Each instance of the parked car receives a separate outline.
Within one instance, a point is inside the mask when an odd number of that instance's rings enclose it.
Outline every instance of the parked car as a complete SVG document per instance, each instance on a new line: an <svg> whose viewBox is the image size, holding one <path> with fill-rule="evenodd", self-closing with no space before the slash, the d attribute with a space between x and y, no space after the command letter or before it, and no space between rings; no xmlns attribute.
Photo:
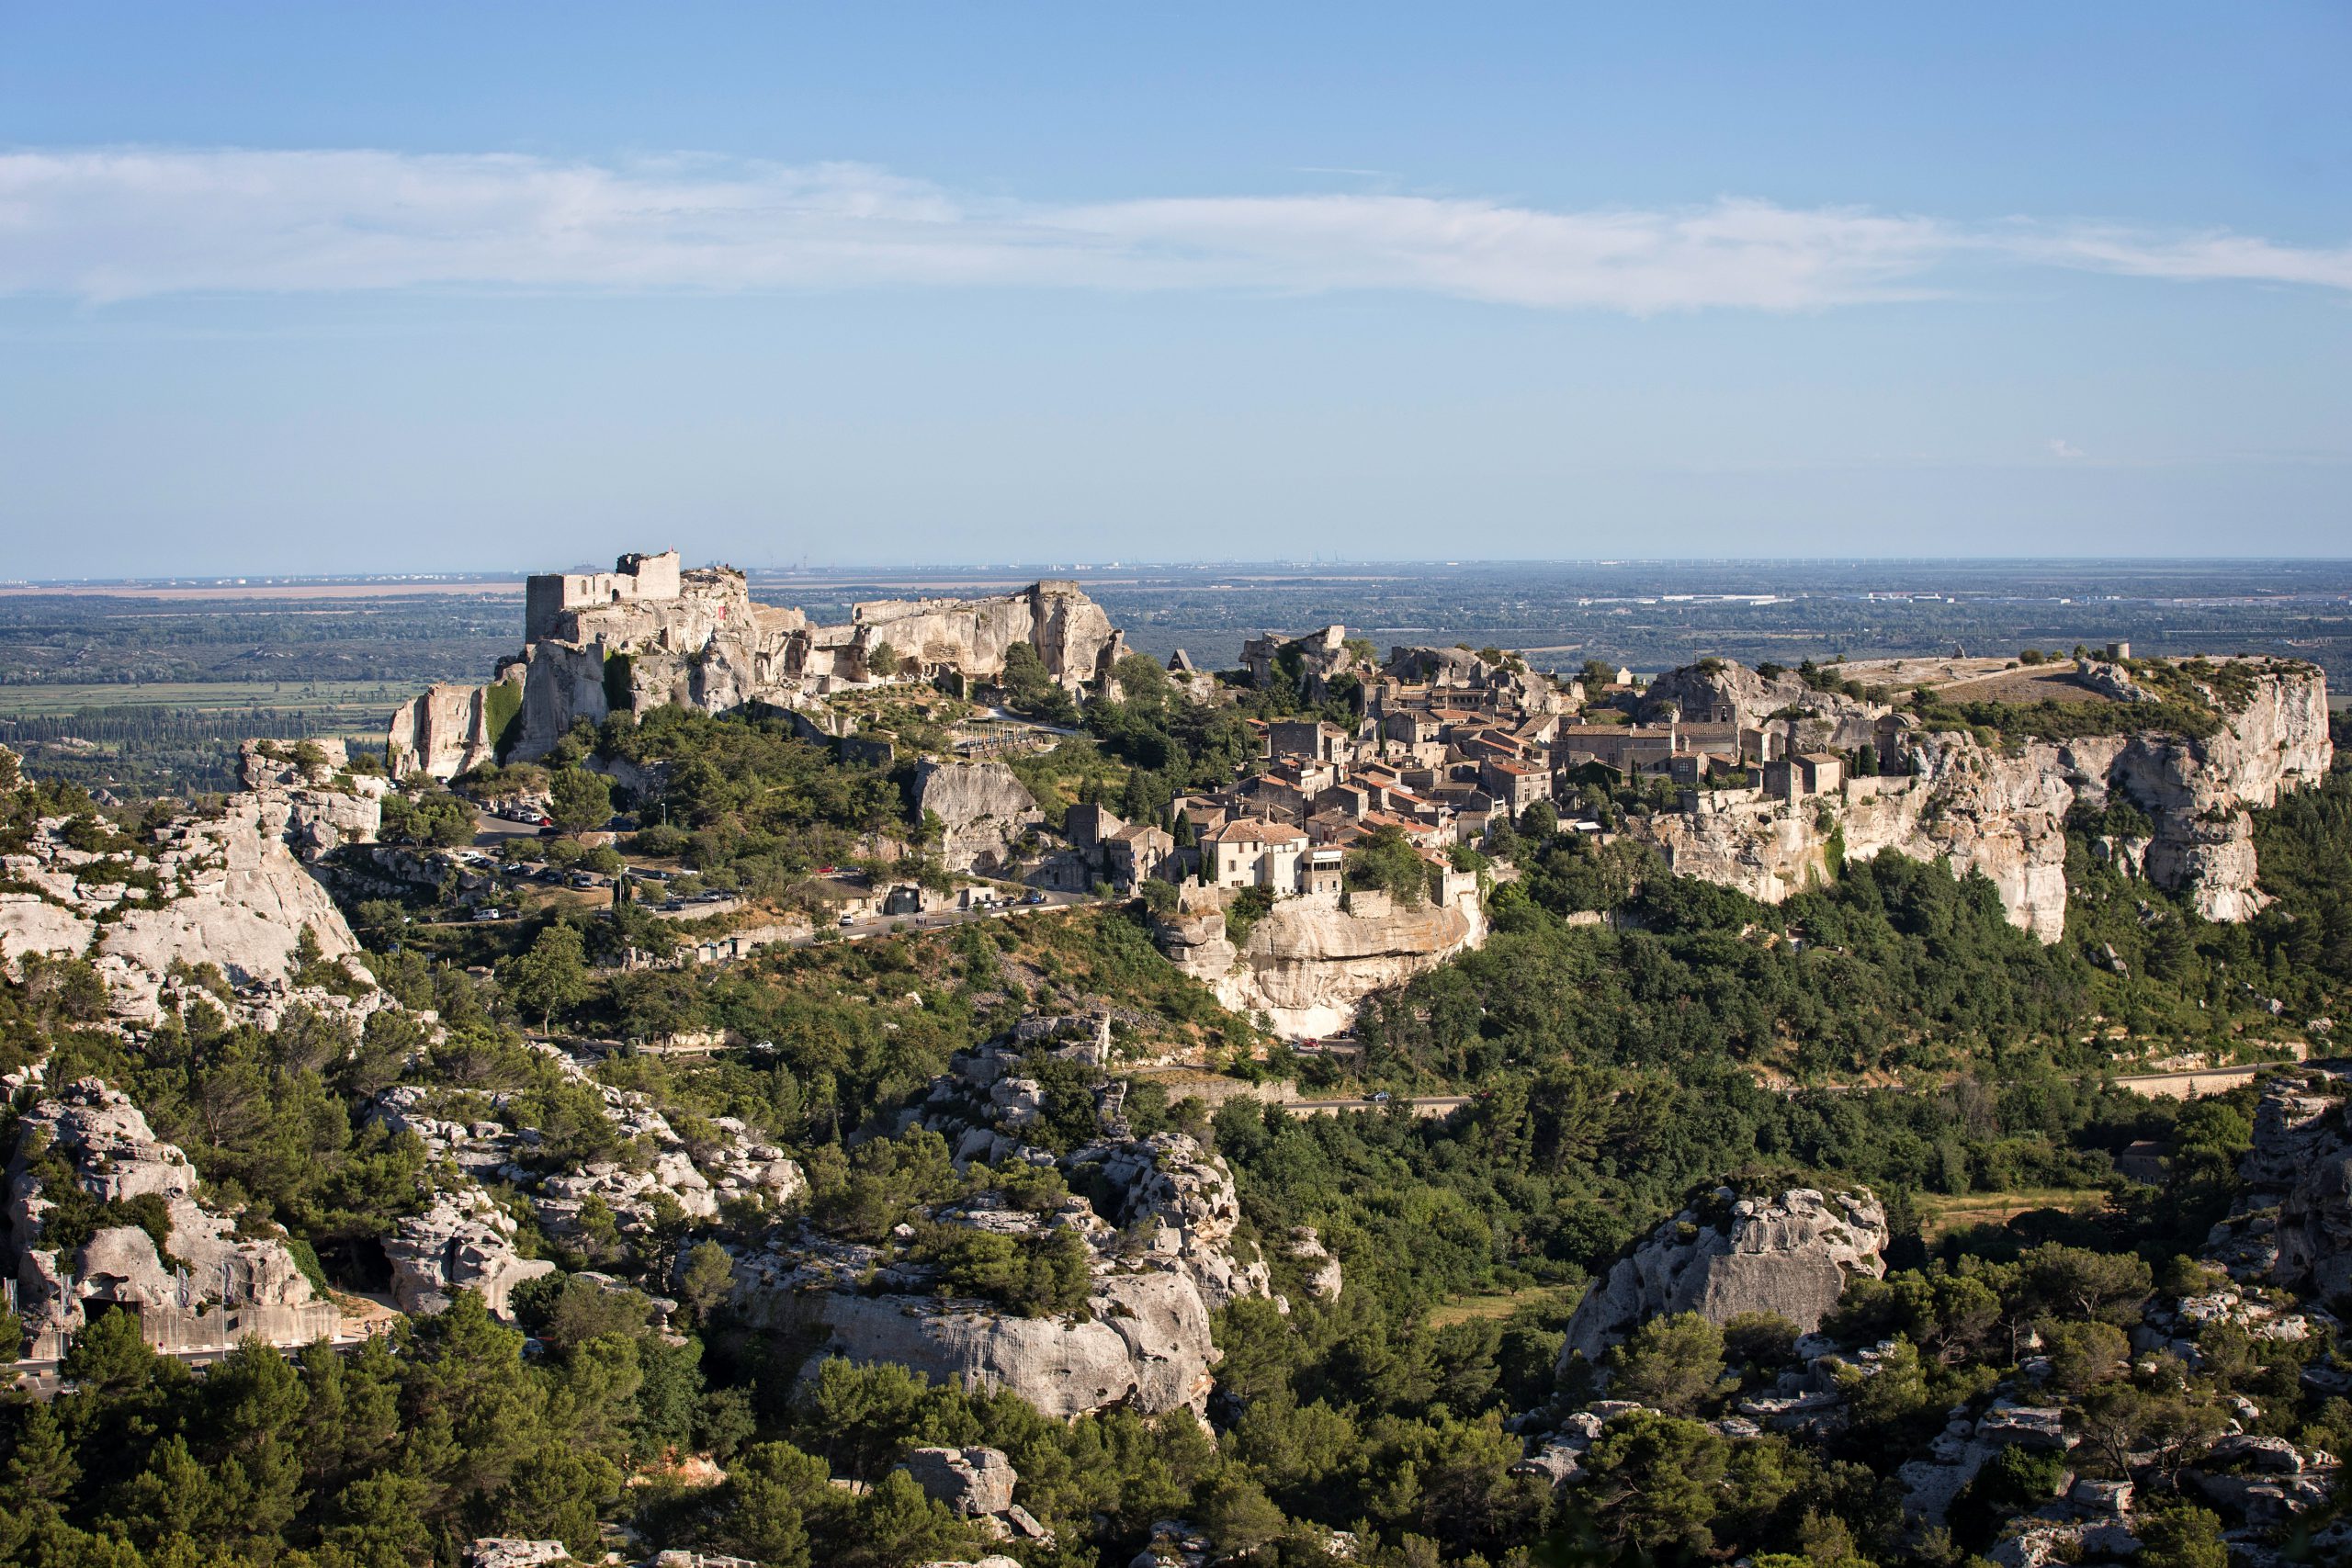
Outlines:
<svg viewBox="0 0 2352 1568"><path fill-rule="evenodd" d="M1022 899L1022 903L1025 906L1035 906L1044 904L1046 900L1044 895L1039 892L1032 892Z"/></svg>
<svg viewBox="0 0 2352 1568"><path fill-rule="evenodd" d="M839 917L838 925L844 927L853 926L855 922L856 917L851 913L843 913Z"/></svg>

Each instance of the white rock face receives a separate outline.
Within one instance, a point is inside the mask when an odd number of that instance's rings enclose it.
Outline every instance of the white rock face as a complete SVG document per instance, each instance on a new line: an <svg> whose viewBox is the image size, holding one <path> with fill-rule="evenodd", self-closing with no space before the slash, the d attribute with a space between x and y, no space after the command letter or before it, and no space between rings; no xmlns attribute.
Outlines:
<svg viewBox="0 0 2352 1568"><path fill-rule="evenodd" d="M1229 1168L1186 1134L1162 1132L1147 1139L1095 1145L1077 1152L1069 1161L1074 1179L1091 1166L1125 1196L1104 1219L1120 1230L1148 1222L1153 1227L1148 1254L1178 1264L1192 1277L1211 1311L1243 1296L1271 1294L1269 1270L1252 1247L1247 1258L1237 1256L1235 1235L1242 1216Z"/></svg>
<svg viewBox="0 0 2352 1568"><path fill-rule="evenodd" d="M1209 1313L1241 1296L1271 1293L1268 1264L1238 1233L1242 1218L1229 1168L1186 1134L1168 1133L1139 1140L1115 1136L1080 1148L1061 1160L1019 1142L1029 1109L1021 1095L996 1092L1018 1084L1019 1054L997 1044L956 1055L954 1068L906 1112L901 1126L939 1134L965 1163L1059 1165L1073 1191L1046 1213L1024 1213L990 1193L927 1209L929 1221L1031 1239L1053 1229L1071 1229L1087 1244L1091 1281L1084 1314L1025 1319L985 1302L940 1298L927 1267L888 1247L837 1241L808 1226L769 1249L736 1257L734 1305L748 1320L782 1328L824 1330L829 1352L861 1363L897 1362L967 1388L1009 1388L1047 1413L1067 1417L1124 1402L1147 1414L1205 1405L1218 1353L1209 1339ZM1067 1060L1096 1060L1095 1021L1071 1018L1013 1032L1041 1052L1072 1032L1079 1042L1055 1051Z"/></svg>
<svg viewBox="0 0 2352 1568"><path fill-rule="evenodd" d="M551 1260L523 1258L513 1243L518 1225L477 1188L438 1191L424 1213L401 1220L384 1247L393 1268L393 1296L402 1311L427 1314L446 1310L459 1291L474 1290L492 1314L511 1320L510 1293L514 1284L555 1271Z"/></svg>
<svg viewBox="0 0 2352 1568"><path fill-rule="evenodd" d="M1288 1247L1290 1256L1303 1264L1308 1271L1307 1291L1318 1300L1329 1301L1339 1299L1343 1288L1343 1273L1340 1261L1329 1251L1313 1227L1301 1225L1293 1231Z"/></svg>
<svg viewBox="0 0 2352 1568"><path fill-rule="evenodd" d="M984 1447L963 1448L922 1447L912 1450L901 1465L922 1488L926 1495L965 1517L1001 1515L1012 1507L1019 1474L1001 1450Z"/></svg>
<svg viewBox="0 0 2352 1568"><path fill-rule="evenodd" d="M1017 1317L957 1303L899 1296L821 1295L816 1318L833 1332L830 1350L861 1364L882 1362L901 1365L972 1391L1003 1389L1018 1394L1048 1416L1066 1419L1124 1402L1145 1415L1205 1405L1215 1359L1206 1309L1189 1274L1170 1270L1119 1275L1099 1280L1090 1299L1091 1321Z"/></svg>
<svg viewBox="0 0 2352 1568"><path fill-rule="evenodd" d="M1775 1312L1809 1334L1836 1305L1850 1275L1883 1276L1881 1251L1889 1238L1883 1205L1865 1190L1830 1194L1795 1188L1769 1200L1736 1198L1722 1189L1713 1206L1721 1214L1686 1209L1637 1244L1588 1291L1569 1324L1560 1362L1564 1370L1577 1353L1592 1361L1641 1324L1654 1317L1694 1311L1717 1325L1746 1312Z"/></svg>
<svg viewBox="0 0 2352 1568"><path fill-rule="evenodd" d="M1180 969L1212 987L1223 1005L1245 1015L1264 1011L1277 1033L1295 1038L1335 1033L1351 1025L1362 999L1432 969L1451 956L1482 944L1489 928L1475 888L1451 900L1359 915L1326 900L1284 897L1253 926L1238 950L1227 938L1221 912L1187 913L1159 921L1154 930L1159 947Z"/></svg>
<svg viewBox="0 0 2352 1568"><path fill-rule="evenodd" d="M2066 903L2064 820L2077 803L2102 807L2115 791L2148 814L2155 826L2151 840L2109 848L2162 888L2186 890L2204 919L2242 921L2261 908L2248 807L2273 806L2281 793L2316 784L2331 763L2324 677L2309 667L2275 662L2255 676L2253 697L2212 736L2195 739L2153 732L1989 750L1964 733L1908 736L1920 770L1913 776L1850 780L1840 795L1784 803L1753 791L1698 791L1692 810L1638 819L1633 831L1658 845L1678 873L1717 882L1773 904L1829 877L1830 832L1839 833L1848 859L1867 859L1886 850L1983 874L1996 885L2010 921L2051 942L2063 932ZM1716 699L1731 703L1749 723L1785 705L1805 709L1831 744L1851 747L1884 739L1877 727L1888 711L1805 688L1793 676L1765 683L1752 671L1731 666L1709 678L1676 671L1697 712Z"/></svg>
<svg viewBox="0 0 2352 1568"><path fill-rule="evenodd" d="M1027 829L1043 822L1044 815L1031 793L1008 766L1001 762L924 762L916 771L915 801L919 814L937 814L944 827L943 854L948 871L999 871L1008 863L1012 847Z"/></svg>
<svg viewBox="0 0 2352 1568"><path fill-rule="evenodd" d="M112 1304L135 1309L147 1342L165 1350L226 1349L251 1334L280 1346L305 1345L334 1335L341 1315L332 1303L319 1297L286 1247L274 1240L236 1238L234 1218L215 1213L197 1202L198 1174L178 1146L159 1140L128 1096L87 1077L39 1102L22 1117L17 1149L8 1168L6 1220L19 1307L36 1358L56 1357L91 1315ZM103 1226L69 1256L44 1241L44 1221L59 1203L34 1165L45 1154L63 1160L74 1186L105 1203L149 1196L162 1199L170 1218L169 1251L186 1271L166 1265L149 1232L133 1223Z"/></svg>
<svg viewBox="0 0 2352 1568"><path fill-rule="evenodd" d="M592 1200L605 1203L622 1235L647 1235L659 1221L666 1199L693 1219L713 1220L730 1199L787 1209L806 1197L807 1179L782 1149L756 1139L740 1119L719 1118L712 1123L720 1136L694 1154L647 1095L597 1083L581 1061L551 1045L537 1047L566 1075L595 1094L602 1112L623 1139L651 1148L651 1160L643 1170L612 1161L547 1172L529 1164L536 1130L516 1130L497 1120L459 1121L442 1092L419 1085L396 1085L379 1095L369 1110L370 1119L422 1140L443 1184L424 1213L403 1220L385 1247L394 1268L394 1298L406 1312L437 1313L461 1290L476 1290L494 1314L507 1317L514 1285L554 1269L552 1261L523 1258L514 1245L517 1224L500 1210L478 1183L504 1181L525 1195L548 1235L564 1241L583 1235L582 1210ZM492 1095L493 1110L510 1105L504 1095Z"/></svg>
<svg viewBox="0 0 2352 1568"><path fill-rule="evenodd" d="M131 867L157 880L153 891L125 885L118 869L124 859L76 850L64 838L69 825L62 819L41 822L28 848L0 864L7 878L39 890L0 893L0 953L12 960L28 952L92 958L107 984L116 1014L135 1022L157 1021L167 972L175 963L218 964L234 987L288 990L301 931L311 929L325 959L357 962L360 947L331 897L300 857L374 835L384 781L360 778L345 792L306 783L248 751L247 777L253 787L230 797L220 816L183 816L160 829ZM342 763L340 742L320 744L332 768Z"/></svg>
<svg viewBox="0 0 2352 1568"><path fill-rule="evenodd" d="M386 738L391 773L401 779L417 771L444 781L496 761L497 736L492 733L492 688L444 682L435 684L393 712Z"/></svg>

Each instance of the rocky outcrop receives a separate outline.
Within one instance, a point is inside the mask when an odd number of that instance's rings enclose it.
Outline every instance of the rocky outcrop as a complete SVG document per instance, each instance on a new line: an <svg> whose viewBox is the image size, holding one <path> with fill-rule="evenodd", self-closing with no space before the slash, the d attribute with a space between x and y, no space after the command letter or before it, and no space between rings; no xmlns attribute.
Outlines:
<svg viewBox="0 0 2352 1568"><path fill-rule="evenodd" d="M816 1319L832 1332L829 1350L860 1363L899 1364L975 1392L1002 1390L1018 1394L1046 1416L1068 1418L1122 1403L1148 1415L1205 1404L1216 1354L1211 1345L1207 1310L1190 1277L1176 1271L1122 1274L1100 1280L1089 1298L1089 1317L1019 1317L970 1303L893 1295L867 1297L828 1292L817 1304Z"/></svg>
<svg viewBox="0 0 2352 1568"><path fill-rule="evenodd" d="M1139 1140L1114 1135L1059 1158L1022 1142L1044 1109L1039 1080L1023 1076L1018 1053L994 1045L956 1055L955 1067L906 1111L899 1132L938 1134L963 1166L1057 1166L1071 1192L1036 1213L1012 1206L994 1190L930 1206L923 1219L1029 1242L1054 1231L1072 1231L1085 1243L1089 1280L1082 1311L1025 1317L986 1301L943 1296L931 1267L896 1246L842 1242L806 1225L763 1248L736 1256L734 1306L747 1321L823 1337L825 1351L860 1363L894 1362L969 1389L1010 1389L1048 1414L1068 1417L1122 1403L1147 1414L1205 1405L1218 1353L1209 1339L1209 1313L1237 1298L1271 1292L1268 1265L1245 1237L1231 1171L1191 1137L1171 1132ZM1067 1062L1091 1062L1094 1040L1054 1050Z"/></svg>
<svg viewBox="0 0 2352 1568"><path fill-rule="evenodd" d="M1338 1300L1343 1289L1343 1270L1340 1260L1330 1253L1312 1226L1298 1226L1293 1230L1287 1247L1288 1255L1300 1265L1306 1274L1307 1293L1321 1301Z"/></svg>
<svg viewBox="0 0 2352 1568"><path fill-rule="evenodd" d="M1001 675L1012 647L1032 648L1049 674L1071 691L1106 677L1125 649L1122 636L1074 582L1041 581L1013 594L970 600L879 601L856 604L846 626L816 626L798 609L756 604L743 574L728 567L679 570L674 556L625 558L615 573L542 574L530 581L523 649L484 687L437 686L399 708L387 725L387 744L399 774L416 770L444 779L498 756L528 761L544 755L576 722L600 723L615 709L642 711L669 703L718 714L758 704L790 710L832 692L878 680L874 654L887 645L896 658L896 678L988 682Z"/></svg>
<svg viewBox="0 0 2352 1568"><path fill-rule="evenodd" d="M1182 970L1213 987L1223 1005L1246 1015L1264 1014L1277 1032L1293 1038L1340 1032L1352 1023L1359 1002L1374 992L1396 986L1482 942L1489 928L1475 886L1464 886L1449 898L1400 908L1383 896L1354 895L1345 908L1327 898L1285 897L1252 926L1238 948L1227 936L1224 916L1216 910L1182 910L1155 925L1155 936L1162 951Z"/></svg>
<svg viewBox="0 0 2352 1568"><path fill-rule="evenodd" d="M1532 716L1563 712L1568 705L1562 693L1547 677L1531 671L1519 655L1507 656L1501 663L1489 662L1483 655L1460 647L1395 646L1379 672L1381 678L1413 685L1429 685L1437 706L1458 705Z"/></svg>
<svg viewBox="0 0 2352 1568"><path fill-rule="evenodd" d="M992 761L940 763L925 761L915 770L914 801L919 818L937 815L944 830L941 851L950 872L994 872L1005 868L1021 836L1044 821L1044 815L1029 790L1005 763Z"/></svg>
<svg viewBox="0 0 2352 1568"><path fill-rule="evenodd" d="M2203 1251L2240 1280L2269 1283L2339 1306L2352 1305L2352 1122L2346 1122L2346 1095L2352 1077L2319 1066L2286 1070L2266 1081L2256 1115L2253 1144L2239 1169L2245 1189L2234 1201L2232 1215L2215 1226Z"/></svg>
<svg viewBox="0 0 2352 1568"><path fill-rule="evenodd" d="M1791 675L1770 682L1736 665L1676 672L1651 689L1703 711L1733 710L1750 724L1771 713L1799 710L1790 743L1855 750L1872 743L1887 765L1908 765L1907 775L1848 779L1837 793L1784 801L1754 789L1691 792L1682 811L1635 819L1632 831L1663 850L1673 868L1775 903L1832 875L1833 842L1851 860L1891 851L1984 874L1996 886L2011 922L2052 942L2063 932L2066 904L2064 825L2074 809L2129 801L2153 824L2148 838L2103 846L2119 863L2162 887L2184 892L2206 919L2241 921L2261 908L2249 808L2272 807L2282 793L2317 784L2331 763L2324 679L2314 668L2283 661L2260 661L2236 706L2216 704L2221 728L2201 738L2150 731L1990 747L1968 733L1917 731L1906 715L1806 687Z"/></svg>
<svg viewBox="0 0 2352 1568"><path fill-rule="evenodd" d="M1187 1134L1163 1132L1143 1139L1091 1145L1069 1156L1072 1178L1115 1195L1102 1218L1122 1232L1149 1227L1144 1256L1174 1263L1192 1278L1211 1311L1244 1296L1270 1295L1269 1269L1253 1247L1236 1240L1242 1215L1230 1168Z"/></svg>
<svg viewBox="0 0 2352 1568"><path fill-rule="evenodd" d="M560 1241L574 1243L585 1233L583 1214L593 1201L607 1211L620 1234L650 1235L672 1204L691 1219L715 1219L728 1201L789 1209L805 1196L808 1183L799 1167L779 1147L758 1138L737 1117L716 1118L708 1125L715 1136L691 1149L647 1095L597 1082L580 1060L555 1046L539 1046L542 1055L591 1093L621 1140L644 1155L631 1163L600 1161L550 1172L537 1159L537 1131L493 1120L462 1120L443 1111L447 1093L416 1084L394 1085L377 1097L368 1116L393 1132L412 1134L423 1141L428 1158L475 1182L508 1184L526 1195L543 1229ZM502 1091L487 1097L492 1110L505 1111L513 1097Z"/></svg>
<svg viewBox="0 0 2352 1568"><path fill-rule="evenodd" d="M304 862L342 842L372 839L384 781L345 776L348 788L326 781L343 761L340 744L320 744L325 765L309 773L248 750L247 788L212 812L183 814L132 841L91 837L89 822L59 818L35 820L22 849L0 858L0 955L13 960L27 953L91 958L106 981L116 1014L133 1022L159 1020L164 988L175 964L214 964L246 1001L293 988L297 945L307 928L324 959L358 969L359 946L333 899Z"/></svg>
<svg viewBox="0 0 2352 1568"><path fill-rule="evenodd" d="M405 778L414 772L445 780L496 761L500 737L495 731L499 712L520 713L520 688L510 682L502 694L496 687L438 682L394 711L387 729L386 745L389 770L394 777Z"/></svg>
<svg viewBox="0 0 2352 1568"><path fill-rule="evenodd" d="M922 1447L910 1450L899 1468L906 1470L930 1498L963 1517L1001 1515L1012 1506L1018 1475L1009 1458L1000 1450L983 1447L962 1448Z"/></svg>
<svg viewBox="0 0 2352 1568"><path fill-rule="evenodd" d="M1051 1533L1012 1499L1020 1477L1004 1451L988 1447L920 1447L911 1450L900 1465L932 1500L977 1523L991 1538L1001 1541L1019 1538L1051 1545Z"/></svg>
<svg viewBox="0 0 2352 1568"><path fill-rule="evenodd" d="M469 1186L436 1192L424 1213L401 1219L383 1246L393 1270L392 1294L402 1312L430 1314L445 1311L460 1291L474 1291L492 1314L511 1320L510 1292L517 1283L555 1271L551 1260L524 1258L514 1242L520 1226L479 1189Z"/></svg>
<svg viewBox="0 0 2352 1568"><path fill-rule="evenodd" d="M334 1336L341 1314L316 1292L283 1241L238 1235L235 1218L215 1213L198 1201L198 1174L179 1146L159 1140L130 1099L95 1078L84 1078L40 1100L22 1116L8 1173L6 1219L17 1299L34 1359L55 1358L92 1316L112 1306L136 1313L146 1342L168 1352L226 1350L251 1335L280 1347L304 1345ZM80 1240L60 1247L58 1231L71 1210ZM158 1207L169 1223L162 1249L149 1226Z"/></svg>
<svg viewBox="0 0 2352 1568"><path fill-rule="evenodd" d="M1693 1311L1719 1325L1743 1313L1776 1313L1809 1334L1837 1304L1848 1280L1855 1274L1883 1275L1882 1249L1889 1238L1883 1208L1866 1190L1829 1194L1796 1188L1769 1198L1743 1197L1725 1188L1660 1224L1648 1237L1634 1244L1586 1293L1570 1322L1560 1359L1564 1370L1577 1355L1592 1361L1642 1323L1657 1316Z"/></svg>
<svg viewBox="0 0 2352 1568"><path fill-rule="evenodd" d="M884 644L928 674L952 671L969 680L989 681L1001 674L1011 648L1025 643L1037 652L1048 674L1074 693L1080 684L1103 679L1125 650L1124 636L1074 581L1046 580L1010 595L978 599L862 602L854 605L847 641L862 654ZM829 627L812 640L822 645L832 633Z"/></svg>

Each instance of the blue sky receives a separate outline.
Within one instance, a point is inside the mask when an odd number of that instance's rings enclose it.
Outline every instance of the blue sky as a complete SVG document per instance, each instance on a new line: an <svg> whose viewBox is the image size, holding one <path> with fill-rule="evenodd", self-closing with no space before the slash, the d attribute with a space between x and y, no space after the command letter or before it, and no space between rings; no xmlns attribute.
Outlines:
<svg viewBox="0 0 2352 1568"><path fill-rule="evenodd" d="M2338 6L1618 7L240 6L0 7L0 520L9 576L526 567L663 545L741 564L1306 558L2352 553L2352 14Z"/></svg>

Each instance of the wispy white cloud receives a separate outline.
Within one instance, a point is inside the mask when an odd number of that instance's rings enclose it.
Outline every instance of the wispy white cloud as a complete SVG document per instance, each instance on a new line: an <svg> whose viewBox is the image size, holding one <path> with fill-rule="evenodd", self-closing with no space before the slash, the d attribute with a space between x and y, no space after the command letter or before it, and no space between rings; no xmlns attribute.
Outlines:
<svg viewBox="0 0 2352 1568"><path fill-rule="evenodd" d="M2066 267L2155 278L2258 281L2352 291L2352 248L2308 248L2221 233L2166 236L2085 225L1967 227L1924 217L1727 200L1690 209L1565 211L1476 199L1377 194L1132 200L1059 206L976 198L860 164L788 166L684 156L595 164L505 154L424 155L385 152L113 149L0 152L0 290L107 300L187 291L318 291L460 287L582 290L753 290L887 285L1300 291L1400 290L1536 308L1655 312L1719 308L1794 311L1935 294L1943 270L1962 263Z"/></svg>
<svg viewBox="0 0 2352 1568"><path fill-rule="evenodd" d="M2065 439L2053 437L2045 442L2050 455L2062 459L2080 458L2086 456L2083 450Z"/></svg>

